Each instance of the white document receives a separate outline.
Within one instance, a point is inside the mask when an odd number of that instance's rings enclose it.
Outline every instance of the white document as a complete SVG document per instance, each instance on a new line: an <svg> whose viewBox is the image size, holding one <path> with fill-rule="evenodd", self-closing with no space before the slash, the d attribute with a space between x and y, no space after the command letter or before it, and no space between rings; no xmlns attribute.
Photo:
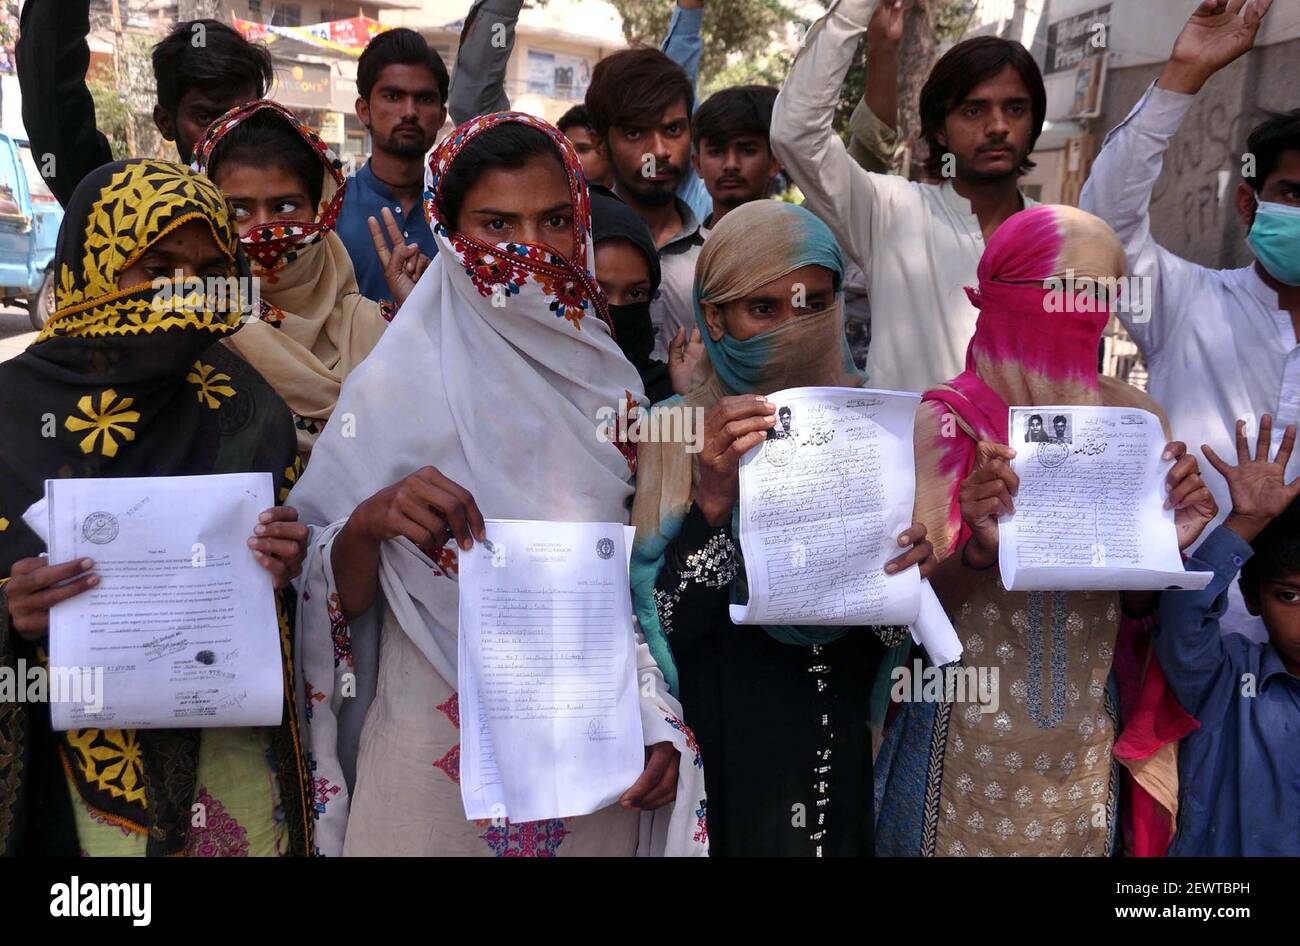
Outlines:
<svg viewBox="0 0 1300 946"><path fill-rule="evenodd" d="M767 440L747 453L740 464L739 534L749 595L747 604L730 606L731 619L738 624L839 625L897 625L914 623L920 610L920 576L916 565L892 577L883 571L885 564L902 553L896 539L912 522L915 489L913 426L919 395L857 388L807 387L774 392L767 398L778 406L778 424Z"/></svg>
<svg viewBox="0 0 1300 946"><path fill-rule="evenodd" d="M963 647L953 625L928 580L923 580L921 586L920 613L911 628L912 640L924 648L934 666L942 666L957 661L963 653Z"/></svg>
<svg viewBox="0 0 1300 946"><path fill-rule="evenodd" d="M640 776L645 764L624 525L619 524L497 520L486 521L489 544L479 543L460 556L458 679L461 721L460 784L467 820L504 817L515 823L589 814L614 803Z"/></svg>
<svg viewBox="0 0 1300 946"><path fill-rule="evenodd" d="M1014 514L999 521L999 563L1002 582L1008 591L1032 591L1201 589L1210 582L1212 572L1185 572L1177 542L1174 511L1162 508L1167 495L1164 479L1174 462L1161 459L1166 439L1157 416L1144 410L1118 407L1049 406L1009 408L1010 445L1018 452L1011 466L1020 479Z"/></svg>
<svg viewBox="0 0 1300 946"><path fill-rule="evenodd" d="M44 518L36 532L46 538L51 564L91 557L100 584L51 608L49 655L52 672L103 673L102 709L65 701L51 703L53 728L186 728L278 725L284 704L281 650L272 579L246 544L261 512L273 505L271 475L264 473L196 476L46 480L46 495L26 515L35 527L43 504Z"/></svg>

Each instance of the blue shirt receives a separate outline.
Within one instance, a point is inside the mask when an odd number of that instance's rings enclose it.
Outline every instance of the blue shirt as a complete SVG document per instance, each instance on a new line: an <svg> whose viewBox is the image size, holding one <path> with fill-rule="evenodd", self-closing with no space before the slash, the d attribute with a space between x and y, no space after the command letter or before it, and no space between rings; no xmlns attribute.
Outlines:
<svg viewBox="0 0 1300 946"><path fill-rule="evenodd" d="M665 38L661 46L662 52L684 69L694 89L697 83L702 46L701 31L703 16L703 8L686 9L676 6ZM677 189L677 196L687 203L699 220L706 220L712 212L712 198L692 165L688 163L687 172ZM700 103L696 101L696 109Z"/></svg>
<svg viewBox="0 0 1300 946"><path fill-rule="evenodd" d="M382 208L387 206L402 227L406 239L419 245L421 251L432 260L437 253L437 245L430 227L424 216L423 201L418 199L404 218L398 201L388 186L375 177L368 163L348 178L347 189L336 226L336 231L346 248L353 264L360 292L371 300L393 302L368 224L368 218L374 216L383 225Z"/></svg>
<svg viewBox="0 0 1300 946"><path fill-rule="evenodd" d="M1227 608L1227 589L1252 551L1250 545L1230 529L1220 525L1206 539L1187 561L1187 571L1213 571L1214 579L1202 591L1173 591L1163 593L1155 647L1164 675L1183 706L1202 726L1183 740L1179 748L1180 803L1176 833L1169 856L1300 856L1300 750L1296 747L1300 726L1300 679L1288 672L1272 643L1258 644L1237 633L1220 634L1219 620Z"/></svg>

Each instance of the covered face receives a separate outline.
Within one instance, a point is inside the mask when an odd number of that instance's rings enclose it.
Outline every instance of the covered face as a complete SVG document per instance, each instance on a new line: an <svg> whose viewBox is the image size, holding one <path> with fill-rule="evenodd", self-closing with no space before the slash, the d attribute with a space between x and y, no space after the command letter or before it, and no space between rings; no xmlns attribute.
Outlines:
<svg viewBox="0 0 1300 946"><path fill-rule="evenodd" d="M784 202L763 200L745 204L727 214L712 232L697 261L695 283L696 317L714 373L728 393L766 392L801 385L859 385L865 380L852 361L845 334L839 290L844 267L837 243L827 227L808 210Z"/></svg>
<svg viewBox="0 0 1300 946"><path fill-rule="evenodd" d="M234 207L242 247L259 273L278 271L306 252L335 227L347 185L342 163L331 149L287 107L265 99L238 105L214 121L196 147L193 169L216 180Z"/></svg>

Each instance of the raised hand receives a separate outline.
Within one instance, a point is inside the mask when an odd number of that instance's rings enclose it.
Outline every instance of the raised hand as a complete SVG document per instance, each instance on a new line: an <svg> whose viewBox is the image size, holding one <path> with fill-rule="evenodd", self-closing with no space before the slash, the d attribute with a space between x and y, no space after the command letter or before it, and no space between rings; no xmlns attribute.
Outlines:
<svg viewBox="0 0 1300 946"><path fill-rule="evenodd" d="M879 0L868 24L867 34L868 42L868 57L874 51L879 51L886 46L896 48L903 37L905 13L908 5L904 0Z"/></svg>
<svg viewBox="0 0 1300 946"><path fill-rule="evenodd" d="M383 265L385 279L399 309L431 261L421 253L417 244L406 244L401 230L391 210L384 206L381 211L387 235L381 230L379 222L373 217L368 218L368 224L377 255Z"/></svg>
<svg viewBox="0 0 1300 946"><path fill-rule="evenodd" d="M1248 542L1253 540L1269 522L1300 498L1300 477L1289 484L1285 482L1285 472L1296 442L1297 430L1295 424L1287 427L1277 454L1271 461L1272 417L1266 413L1261 419L1255 454L1251 458L1244 420L1238 420L1236 431L1238 462L1235 466L1224 461L1206 444L1201 448L1207 459L1228 481L1233 507L1224 523Z"/></svg>
<svg viewBox="0 0 1300 946"><path fill-rule="evenodd" d="M1208 78L1252 48L1264 17L1273 0L1209 0L1205 0L1198 5L1177 39L1170 57L1158 81L1161 88L1191 94L1198 92Z"/></svg>
<svg viewBox="0 0 1300 946"><path fill-rule="evenodd" d="M689 392L694 368L704 354L705 348L701 333L698 328L693 329L688 338L686 328L682 327L669 344L668 361L669 376L674 393L683 395Z"/></svg>

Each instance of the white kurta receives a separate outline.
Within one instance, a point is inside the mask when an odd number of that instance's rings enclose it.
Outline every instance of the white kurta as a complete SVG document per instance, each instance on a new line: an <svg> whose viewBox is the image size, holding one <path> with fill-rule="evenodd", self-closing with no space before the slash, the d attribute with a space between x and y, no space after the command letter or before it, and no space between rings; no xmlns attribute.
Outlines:
<svg viewBox="0 0 1300 946"><path fill-rule="evenodd" d="M1196 97L1152 86L1122 123L1108 134L1082 193L1081 207L1107 221L1123 241L1132 275L1152 280L1150 318L1138 323L1127 311L1118 314L1144 353L1150 373L1149 392L1165 408L1174 435L1200 457L1200 444L1207 444L1228 462L1236 462L1235 425L1238 418L1246 419L1253 438L1260 415L1277 412L1287 378L1291 388L1300 387L1300 350L1291 314L1279 308L1278 294L1263 281L1255 266L1230 270L1213 269L1192 263L1159 246L1152 235L1149 210L1152 193L1162 169L1164 153ZM1232 507L1226 480L1202 458L1201 471L1220 508L1219 516L1201 537L1208 535ZM1237 630L1262 641L1263 625L1245 613L1234 582L1234 605L1222 623L1225 630ZM1300 475L1300 457L1293 457L1289 476Z"/></svg>
<svg viewBox="0 0 1300 946"><path fill-rule="evenodd" d="M866 172L853 160L832 126L838 95L874 6L873 0L841 0L810 29L775 104L771 128L771 147L807 200L805 205L830 226L844 252L865 271L872 315L872 338L866 365L873 388L921 391L959 375L965 368L965 356L978 314L963 289L977 284L976 268L986 246L978 219L949 181L939 185L912 182L897 176Z"/></svg>

